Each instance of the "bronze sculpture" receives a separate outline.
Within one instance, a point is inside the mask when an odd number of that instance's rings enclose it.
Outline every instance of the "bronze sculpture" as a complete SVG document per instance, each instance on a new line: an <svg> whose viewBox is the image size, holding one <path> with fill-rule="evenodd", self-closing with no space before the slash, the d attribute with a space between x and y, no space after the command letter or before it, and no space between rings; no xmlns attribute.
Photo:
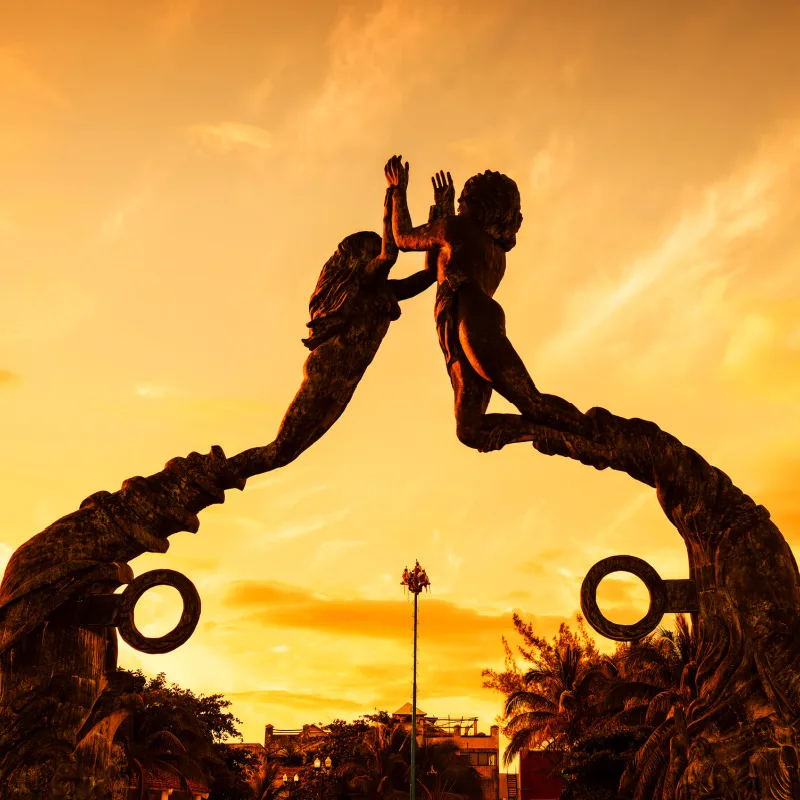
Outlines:
<svg viewBox="0 0 800 800"><path fill-rule="evenodd" d="M302 384L284 416L275 440L269 446L248 451L245 474L250 475L284 466L296 458L329 430L345 410L367 368L374 358L391 322L398 319L401 312L398 302L415 296L431 286L435 279L431 271L426 268L403 279L389 279L389 273L397 258L397 249L392 233L393 188L388 187L385 196L382 238L371 232L360 232L346 237L323 268L310 303L310 336L302 341L311 351L305 362Z"/></svg>
<svg viewBox="0 0 800 800"><path fill-rule="evenodd" d="M530 440L528 428L530 422L549 424L555 428L591 434L591 423L576 408L558 396L540 394L524 364L506 335L504 309L492 298L505 274L507 252L513 248L522 219L519 193L515 183L505 175L488 171L468 179L459 198L459 213L434 220L417 228L413 227L407 205L408 164L395 155L386 165L386 176L395 189L393 220L394 237L400 250L435 251L438 286L435 312L437 331L454 391L457 435L462 443L482 451L499 449L510 442ZM520 409L521 415L485 413L493 390Z"/></svg>
<svg viewBox="0 0 800 800"><path fill-rule="evenodd" d="M145 552L166 552L171 533L198 530L198 511L223 500L226 489L244 488L247 477L287 464L322 436L341 415L399 309L397 302L438 281L436 324L456 397L457 434L464 444L485 451L528 440L540 453L568 457L601 470L610 467L654 488L661 507L688 547L689 579L662 581L642 560L616 556L599 564L592 580L615 569L637 569L650 583L654 596L651 624L666 610L691 610L699 638L698 658L682 678L683 699L629 764L619 790L632 800L709 798L799 800L797 742L800 724L800 574L790 548L765 509L735 487L728 476L650 421L620 418L599 407L582 414L564 399L540 394L505 334L502 308L492 299L521 221L517 188L506 176L487 172L468 181L455 216L452 180L442 172L433 177L434 201L428 225L412 228L405 197L408 169L398 157L388 161L383 238L367 232L346 238L323 270L312 301L305 380L284 419L275 442L227 459L221 449L171 460L159 474L126 480L120 491L93 493L80 507L22 545L11 558L0 587L0 798L50 797L109 799L104 774L116 728L137 700L140 686L116 672L117 644L115 628L142 650L164 653L190 636L199 614L199 598L183 576L149 573L135 580L126 562ZM166 581L182 588L185 606L179 629L157 641L138 636L132 621L133 604L145 587ZM391 241L392 228L400 249L426 250L426 268L401 282L387 279L397 253ZM517 405L521 415L484 413L493 389ZM641 625L606 630L617 638L641 635ZM123 584L131 584L123 595L112 594Z"/></svg>

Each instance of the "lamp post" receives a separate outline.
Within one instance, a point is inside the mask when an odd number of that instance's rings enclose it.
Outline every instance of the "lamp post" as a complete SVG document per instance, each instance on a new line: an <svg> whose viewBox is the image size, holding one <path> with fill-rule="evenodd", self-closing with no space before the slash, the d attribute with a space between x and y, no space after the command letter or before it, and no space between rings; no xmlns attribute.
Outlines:
<svg viewBox="0 0 800 800"><path fill-rule="evenodd" d="M410 571L405 567L402 577L401 585L405 585L414 596L413 653L413 678L412 701L411 771L410 782L410 800L416 800L416 756L417 744L416 737L417 733L416 722L417 698L417 639L418 617L418 597L421 591L430 587L430 582L426 573L417 560L414 568Z"/></svg>
<svg viewBox="0 0 800 800"><path fill-rule="evenodd" d="M297 788L299 781L299 776L296 772L291 782L286 773L284 773L282 778L284 787L287 791L290 797L293 790Z"/></svg>
<svg viewBox="0 0 800 800"><path fill-rule="evenodd" d="M329 774L332 769L332 761L330 757L325 757L324 764L318 756L313 763L314 768L317 774ZM321 784L320 787L320 800L323 800L323 792Z"/></svg>

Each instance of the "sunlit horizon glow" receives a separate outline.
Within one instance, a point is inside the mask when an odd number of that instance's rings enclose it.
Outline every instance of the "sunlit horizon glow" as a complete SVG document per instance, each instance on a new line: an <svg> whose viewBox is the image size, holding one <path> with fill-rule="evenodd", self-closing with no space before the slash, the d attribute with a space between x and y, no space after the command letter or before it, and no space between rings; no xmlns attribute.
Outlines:
<svg viewBox="0 0 800 800"><path fill-rule="evenodd" d="M505 307L509 335L541 390L619 414L651 419L717 465L770 512L792 547L800 543L800 298L797 187L800 174L800 50L796 46L800 5L774 0L767 11L743 0L657 4L507 0L254 3L247 0L153 0L115 4L53 0L44 5L6 3L0 12L0 430L3 445L0 566L17 546L100 489L117 490L124 478L155 473L171 458L220 444L228 455L270 441L301 379L309 298L322 265L347 234L380 227L386 158L398 151L411 162L410 208L416 224L427 218L433 172L449 169L457 184L490 167L517 180L525 218L496 299ZM199 534L176 534L166 555L146 555L131 564L136 574L158 567L178 569L198 585L204 613L193 639L167 656L144 656L121 646L120 664L232 699L246 741L262 741L264 724L288 728L402 706L411 696L411 607L399 583L403 567L421 560L434 590L420 599L420 707L431 715L478 716L485 731L500 711L500 697L480 688L482 667L500 667L514 609L548 637L578 610L580 582L596 560L621 552L643 557L668 579L687 576L686 550L649 489L616 472L600 472L517 445L483 456L455 439L452 393L432 324L433 291L406 303L341 421L303 457L202 513ZM644 589L621 575L603 583L604 609L623 623L642 616ZM164 631L175 614L174 597L165 589L137 612L146 631ZM402 254L395 269L401 277L421 267L421 254Z"/></svg>

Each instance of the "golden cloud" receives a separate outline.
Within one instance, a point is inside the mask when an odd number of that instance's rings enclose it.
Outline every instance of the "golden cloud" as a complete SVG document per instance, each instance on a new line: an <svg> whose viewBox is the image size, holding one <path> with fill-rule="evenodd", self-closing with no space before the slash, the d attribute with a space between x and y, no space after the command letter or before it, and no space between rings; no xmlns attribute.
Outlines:
<svg viewBox="0 0 800 800"><path fill-rule="evenodd" d="M245 619L267 627L304 629L340 636L407 641L410 634L412 608L410 600L406 603L384 600L330 598L298 588L274 582L239 581L232 585L223 600L223 604L240 612ZM512 633L511 613L489 615L446 601L422 595L420 599L420 633L424 633L428 646L445 649L454 647L487 653L487 647L497 648L501 636ZM525 616L542 635L552 635L565 618L558 616Z"/></svg>
<svg viewBox="0 0 800 800"><path fill-rule="evenodd" d="M333 707L339 709L347 709L360 714L365 712L363 704L348 699L337 697L324 697L311 693L302 693L273 689L236 692L228 692L227 696L233 700L256 704L287 707L293 710L308 710L317 712L322 708Z"/></svg>

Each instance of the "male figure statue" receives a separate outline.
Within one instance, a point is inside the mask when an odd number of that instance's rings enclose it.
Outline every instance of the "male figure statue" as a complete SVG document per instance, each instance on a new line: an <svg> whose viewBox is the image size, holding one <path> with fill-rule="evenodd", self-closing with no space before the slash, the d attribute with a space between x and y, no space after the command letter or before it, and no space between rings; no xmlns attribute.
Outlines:
<svg viewBox="0 0 800 800"><path fill-rule="evenodd" d="M456 433L461 442L482 452L502 448L506 443L533 440L532 422L594 439L594 424L575 407L559 397L540 393L506 334L504 310L493 298L506 269L506 253L514 246L522 218L519 193L515 182L501 173L486 171L467 180L458 202L458 214L435 219L414 229L407 206L408 162L404 166L399 155L386 164L387 179L395 188L392 222L396 244L401 251L436 251L436 259L428 259L430 268L436 268L438 286L435 310L437 331L455 394ZM493 389L518 408L522 415L485 413Z"/></svg>

